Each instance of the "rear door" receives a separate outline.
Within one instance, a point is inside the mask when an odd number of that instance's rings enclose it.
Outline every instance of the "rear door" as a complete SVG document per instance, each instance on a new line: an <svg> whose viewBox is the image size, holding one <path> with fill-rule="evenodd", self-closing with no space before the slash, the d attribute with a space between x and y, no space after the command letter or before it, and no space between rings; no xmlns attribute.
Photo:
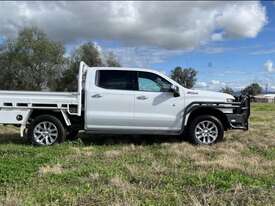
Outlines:
<svg viewBox="0 0 275 206"><path fill-rule="evenodd" d="M99 129L115 129L124 130L131 129L134 123L133 118L134 100L134 96L136 88L136 71L112 70L97 70L95 75L91 75L96 77L94 83L91 84L86 95L86 126L88 130Z"/></svg>
<svg viewBox="0 0 275 206"><path fill-rule="evenodd" d="M172 83L157 74L149 72L138 72L138 91L136 92L135 99L134 118L136 127L140 129L147 130L158 130L177 131L181 129L182 124L183 110L184 106L183 95L178 97L174 97L174 95L171 91L171 87Z"/></svg>

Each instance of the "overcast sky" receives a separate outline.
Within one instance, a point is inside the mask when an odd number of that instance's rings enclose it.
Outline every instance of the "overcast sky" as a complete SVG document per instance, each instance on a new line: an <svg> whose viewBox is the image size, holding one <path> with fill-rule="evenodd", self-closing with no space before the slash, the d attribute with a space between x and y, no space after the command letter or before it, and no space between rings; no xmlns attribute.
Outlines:
<svg viewBox="0 0 275 206"><path fill-rule="evenodd" d="M264 85L268 83L270 88L275 89L275 6L274 2L242 1L231 2L227 1L201 2L148 2L144 1L138 2L56 2L29 2L0 2L0 39L14 38L19 30L26 26L37 26L46 32L51 39L63 42L66 46L68 54L79 44L88 41L96 42L103 52L112 51L118 56L123 65L154 68L169 73L174 66L193 67L199 71L199 80L197 86L206 89L216 90L223 86L228 85L237 89L242 87L254 81L258 81Z"/></svg>

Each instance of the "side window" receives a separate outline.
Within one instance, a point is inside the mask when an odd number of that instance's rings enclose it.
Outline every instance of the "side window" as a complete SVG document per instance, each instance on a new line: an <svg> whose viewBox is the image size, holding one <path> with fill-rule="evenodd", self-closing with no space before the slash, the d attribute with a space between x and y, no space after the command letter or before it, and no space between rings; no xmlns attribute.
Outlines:
<svg viewBox="0 0 275 206"><path fill-rule="evenodd" d="M135 80L136 78L136 72L129 71L111 70L101 70L97 71L97 81L96 85L103 88L108 89L127 90L135 90L136 86Z"/></svg>
<svg viewBox="0 0 275 206"><path fill-rule="evenodd" d="M171 83L166 80L160 76L156 74L147 72L138 72L138 83L139 91L158 92L169 92L171 87Z"/></svg>

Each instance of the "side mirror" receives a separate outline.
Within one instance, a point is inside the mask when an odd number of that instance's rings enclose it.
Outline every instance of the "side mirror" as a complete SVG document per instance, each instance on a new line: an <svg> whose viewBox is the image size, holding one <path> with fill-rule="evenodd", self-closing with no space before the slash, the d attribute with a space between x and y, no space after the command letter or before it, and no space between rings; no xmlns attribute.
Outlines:
<svg viewBox="0 0 275 206"><path fill-rule="evenodd" d="M175 85L171 85L170 91L171 89L171 91L174 95L174 97L179 97L180 95L179 91L179 87Z"/></svg>

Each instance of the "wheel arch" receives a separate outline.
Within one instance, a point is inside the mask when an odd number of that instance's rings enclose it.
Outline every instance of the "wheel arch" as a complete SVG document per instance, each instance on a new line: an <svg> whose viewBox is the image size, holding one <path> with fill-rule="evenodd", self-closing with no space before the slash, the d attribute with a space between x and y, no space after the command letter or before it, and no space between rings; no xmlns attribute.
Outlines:
<svg viewBox="0 0 275 206"><path fill-rule="evenodd" d="M230 125L225 114L220 110L216 108L210 107L204 106L206 107L199 107L190 112L190 113L187 119L186 118L187 127L189 127L191 123L196 117L204 115L211 115L219 119L223 125L223 126L226 131L229 127L230 129Z"/></svg>
<svg viewBox="0 0 275 206"><path fill-rule="evenodd" d="M60 110L48 110L38 109L34 109L31 113L29 119L31 121L35 119L37 117L43 115L50 115L55 117L60 120L64 127L69 127L71 123L70 124L70 120L69 117L65 114L67 113L65 113Z"/></svg>

